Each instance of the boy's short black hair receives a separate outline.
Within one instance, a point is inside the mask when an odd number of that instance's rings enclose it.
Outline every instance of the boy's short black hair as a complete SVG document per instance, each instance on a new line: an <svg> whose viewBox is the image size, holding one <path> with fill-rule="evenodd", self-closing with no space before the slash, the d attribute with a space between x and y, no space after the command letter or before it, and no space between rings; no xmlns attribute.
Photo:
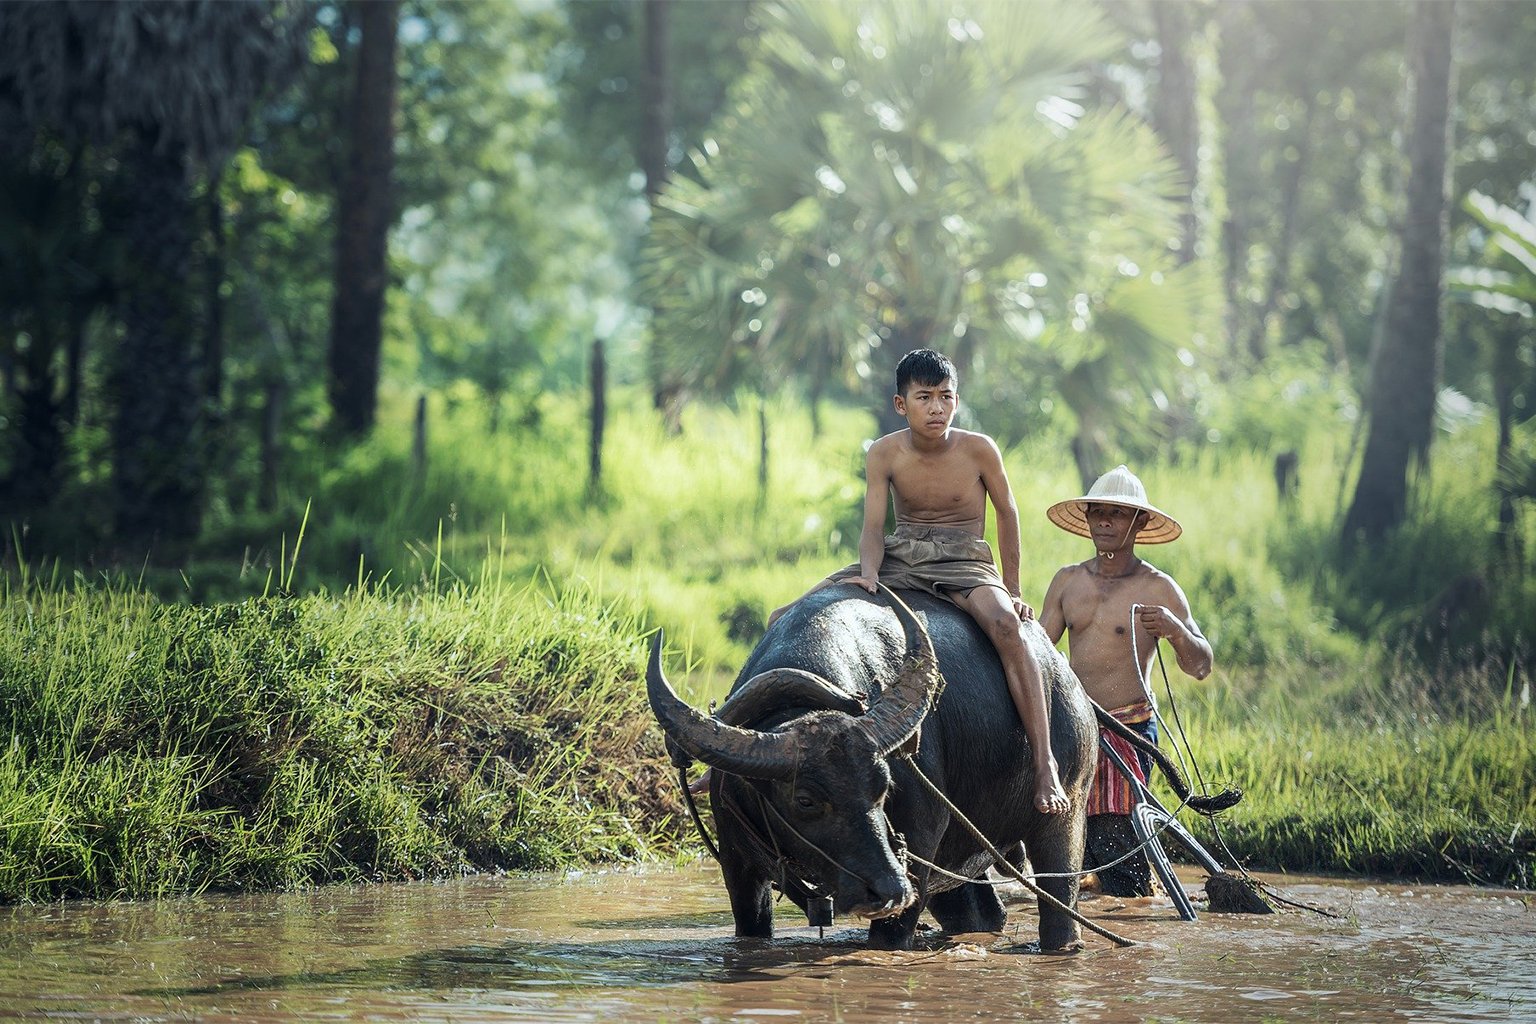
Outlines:
<svg viewBox="0 0 1536 1024"><path fill-rule="evenodd" d="M904 396L909 386L914 382L928 386L936 386L947 379L958 389L958 375L955 367L949 358L933 350L924 348L910 351L899 361L896 371L896 394Z"/></svg>

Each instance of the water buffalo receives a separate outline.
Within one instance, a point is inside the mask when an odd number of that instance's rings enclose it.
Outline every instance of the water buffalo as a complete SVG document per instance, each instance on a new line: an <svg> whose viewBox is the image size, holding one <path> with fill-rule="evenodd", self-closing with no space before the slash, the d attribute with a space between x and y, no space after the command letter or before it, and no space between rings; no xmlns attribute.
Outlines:
<svg viewBox="0 0 1536 1024"><path fill-rule="evenodd" d="M912 607L847 586L832 586L807 595L775 622L750 656L725 703L711 718L677 698L662 672L659 636L647 671L650 703L673 749L712 767L710 790L723 874L739 936L772 937L772 888L780 889L816 922L828 899L836 912L870 918L869 943L876 948L909 949L924 908L950 933L1001 930L1006 915L992 887L962 880L981 878L993 861L981 845L924 787L900 752L915 740L917 765L999 849L1023 845L1035 872L1077 873L1082 862L1085 799L1097 758L1096 711L1065 661L1036 623L1025 627L1026 641L1042 665L1054 751L1072 810L1052 817L1035 811L1032 760L994 648L969 615L949 603L917 593L902 593ZM1078 923L1041 901L1039 934L1041 949L1063 949L1080 943ZM1076 905L1077 877L1041 878L1040 886L1068 907Z"/></svg>

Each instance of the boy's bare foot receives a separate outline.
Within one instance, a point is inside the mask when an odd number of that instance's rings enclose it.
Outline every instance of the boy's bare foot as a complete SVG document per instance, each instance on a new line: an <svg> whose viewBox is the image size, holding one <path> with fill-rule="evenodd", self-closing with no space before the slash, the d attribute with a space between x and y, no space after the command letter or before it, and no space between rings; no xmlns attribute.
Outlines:
<svg viewBox="0 0 1536 1024"><path fill-rule="evenodd" d="M1054 759L1051 759L1045 767L1037 767L1037 782L1035 800L1035 807L1040 813L1053 815L1066 813L1070 807L1070 802L1059 780Z"/></svg>

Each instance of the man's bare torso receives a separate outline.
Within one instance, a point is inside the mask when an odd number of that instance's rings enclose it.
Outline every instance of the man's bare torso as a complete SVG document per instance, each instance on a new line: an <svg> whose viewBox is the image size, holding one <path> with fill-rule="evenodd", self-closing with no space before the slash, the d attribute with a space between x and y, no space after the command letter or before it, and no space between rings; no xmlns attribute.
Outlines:
<svg viewBox="0 0 1536 1024"><path fill-rule="evenodd" d="M888 447L881 454L889 459L888 473L898 524L940 526L965 530L978 536L984 536L987 494L981 473L981 457L986 451L983 435L951 428L947 444L940 450L922 452L913 444L910 431L899 431L882 437L875 444Z"/></svg>
<svg viewBox="0 0 1536 1024"><path fill-rule="evenodd" d="M1089 695L1105 708L1117 708L1145 698L1142 680L1150 669L1156 638L1144 630L1136 628L1132 650L1132 606L1138 604L1176 607L1182 604L1169 577L1142 560L1129 572L1120 576L1104 576L1095 571L1093 559L1060 570L1060 606L1069 643L1069 662ZM1048 608L1043 618L1049 632L1054 608Z"/></svg>

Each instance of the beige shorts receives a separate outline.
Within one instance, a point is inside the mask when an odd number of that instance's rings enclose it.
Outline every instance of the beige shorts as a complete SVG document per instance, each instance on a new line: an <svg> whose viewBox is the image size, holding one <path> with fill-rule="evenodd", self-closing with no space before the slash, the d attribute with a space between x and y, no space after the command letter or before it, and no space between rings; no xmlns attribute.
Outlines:
<svg viewBox="0 0 1536 1024"><path fill-rule="evenodd" d="M1005 588L988 543L983 539L965 530L949 527L909 525L898 525L895 532L884 537L885 551L879 574L880 582L891 588L923 591L947 599L955 592L965 594L979 586ZM861 565L855 564L829 575L818 587L856 577L861 574Z"/></svg>

